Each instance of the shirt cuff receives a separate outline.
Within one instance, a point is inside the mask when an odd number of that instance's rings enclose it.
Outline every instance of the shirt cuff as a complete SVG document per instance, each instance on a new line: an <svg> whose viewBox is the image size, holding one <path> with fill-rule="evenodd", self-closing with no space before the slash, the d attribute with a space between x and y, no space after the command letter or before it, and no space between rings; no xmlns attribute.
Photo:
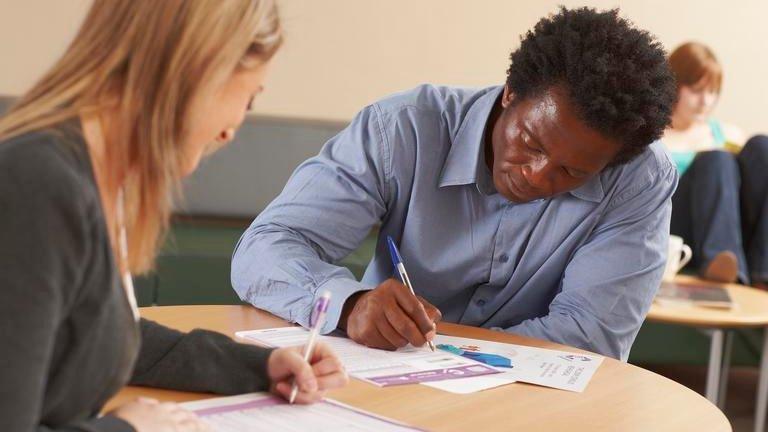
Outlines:
<svg viewBox="0 0 768 432"><path fill-rule="evenodd" d="M338 279L331 279L318 286L316 292L316 296L320 296L325 290L331 293L330 302L326 316L326 320L321 330L321 334L329 334L337 328L343 307L347 299L354 294L361 291L369 291L373 287L369 287L353 279L337 278Z"/></svg>

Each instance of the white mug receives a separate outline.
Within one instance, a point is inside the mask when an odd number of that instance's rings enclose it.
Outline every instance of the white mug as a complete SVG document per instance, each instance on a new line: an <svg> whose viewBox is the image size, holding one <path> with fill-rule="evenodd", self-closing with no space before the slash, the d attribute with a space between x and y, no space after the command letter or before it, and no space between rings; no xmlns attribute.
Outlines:
<svg viewBox="0 0 768 432"><path fill-rule="evenodd" d="M692 251L690 247L684 243L682 238L674 235L670 235L669 241L667 261L663 276L663 281L672 281L677 273L689 262L692 257Z"/></svg>

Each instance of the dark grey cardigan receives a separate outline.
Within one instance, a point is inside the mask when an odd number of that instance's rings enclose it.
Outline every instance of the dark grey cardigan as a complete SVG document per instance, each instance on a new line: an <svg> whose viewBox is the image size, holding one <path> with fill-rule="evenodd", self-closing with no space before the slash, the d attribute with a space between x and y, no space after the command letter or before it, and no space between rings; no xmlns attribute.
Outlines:
<svg viewBox="0 0 768 432"><path fill-rule="evenodd" d="M132 431L130 424L111 416L97 417L105 402L127 383L173 389L231 394L263 390L268 386L265 364L270 350L238 344L222 334L199 330L185 334L146 320L135 322L125 296L115 264L89 156L77 122L69 122L49 131L26 134L0 143L0 342L0 431Z"/></svg>

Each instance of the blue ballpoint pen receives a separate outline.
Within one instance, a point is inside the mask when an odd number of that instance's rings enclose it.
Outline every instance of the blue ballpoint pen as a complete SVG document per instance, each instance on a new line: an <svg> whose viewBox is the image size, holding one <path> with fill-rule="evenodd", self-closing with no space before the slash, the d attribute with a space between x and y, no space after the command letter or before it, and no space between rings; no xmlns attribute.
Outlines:
<svg viewBox="0 0 768 432"><path fill-rule="evenodd" d="M321 297L316 300L313 312L310 318L310 324L311 328L309 338L304 350L304 361L309 362L312 356L312 352L318 338L320 329L323 325L327 312L330 300L330 292L327 291L322 293ZM289 398L289 403L293 404L298 393L298 386L294 381Z"/></svg>
<svg viewBox="0 0 768 432"><path fill-rule="evenodd" d="M387 236L387 240L391 257L394 265L398 272L401 279L403 283L407 286L411 293L415 297L416 295L404 266L402 258L393 240L390 236ZM428 345L433 352L435 351L435 347L432 341L428 341Z"/></svg>

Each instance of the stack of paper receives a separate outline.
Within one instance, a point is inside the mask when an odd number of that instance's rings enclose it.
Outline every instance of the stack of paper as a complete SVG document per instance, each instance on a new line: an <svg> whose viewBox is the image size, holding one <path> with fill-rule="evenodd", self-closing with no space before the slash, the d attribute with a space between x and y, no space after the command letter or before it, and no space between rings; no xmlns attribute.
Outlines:
<svg viewBox="0 0 768 432"><path fill-rule="evenodd" d="M474 360L442 351L433 352L425 347L419 348L409 347L394 351L390 351L368 348L344 337L324 336L319 339L331 346L339 357L350 375L380 386L388 386L458 379L500 373L494 368ZM237 332L236 336L254 341L267 346L282 347L304 345L307 341L309 331L300 327L284 327L269 329Z"/></svg>
<svg viewBox="0 0 768 432"><path fill-rule="evenodd" d="M484 390L519 381L544 386L582 393L604 358L598 355L582 354L450 336L439 335L433 340L439 349L434 353L426 347L418 348L409 346L395 351L387 351L365 347L345 337L325 336L320 338L334 349L350 375L381 386L420 383L446 391L463 394ZM309 331L300 327L283 327L279 328L238 332L237 336L269 346L280 347L303 345L307 340Z"/></svg>

